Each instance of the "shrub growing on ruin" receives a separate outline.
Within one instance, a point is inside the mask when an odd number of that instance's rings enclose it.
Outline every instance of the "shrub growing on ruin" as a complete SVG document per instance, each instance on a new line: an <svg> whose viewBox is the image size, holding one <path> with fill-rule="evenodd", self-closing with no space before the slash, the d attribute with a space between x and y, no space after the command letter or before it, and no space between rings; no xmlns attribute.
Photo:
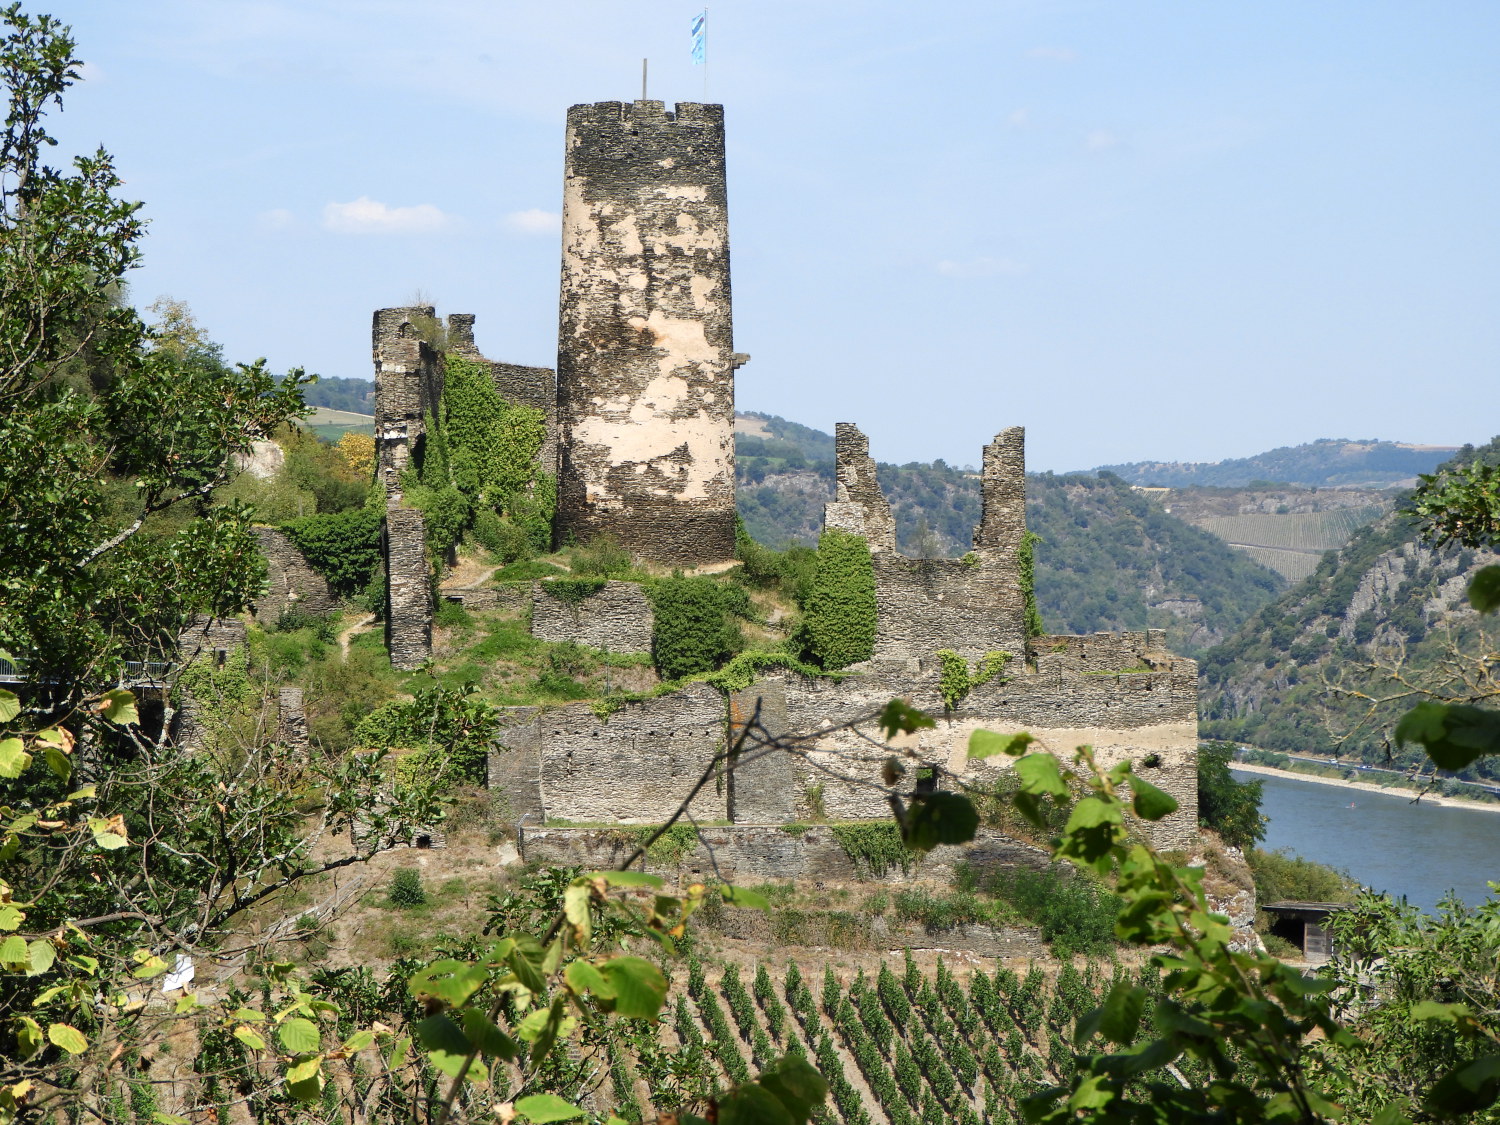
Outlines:
<svg viewBox="0 0 1500 1125"><path fill-rule="evenodd" d="M1197 776L1199 825L1216 830L1227 845L1243 848L1252 846L1264 838L1264 819L1260 812L1263 782L1257 781L1238 782L1229 771L1235 744L1224 742L1211 742L1198 745Z"/></svg>
<svg viewBox="0 0 1500 1125"><path fill-rule="evenodd" d="M825 668L838 669L872 657L876 623L875 585L870 551L864 537L838 529L828 529L820 538L813 578L805 607L805 630L807 646L812 656Z"/></svg>
<svg viewBox="0 0 1500 1125"><path fill-rule="evenodd" d="M281 527L308 561L340 595L350 596L364 589L381 562L380 536L382 520L381 512L368 506L346 511L313 515L290 521Z"/></svg>
<svg viewBox="0 0 1500 1125"><path fill-rule="evenodd" d="M748 599L743 588L721 584L708 576L663 578L647 587L654 613L652 656L659 675L667 680L713 671L740 650L744 643L736 618L749 613Z"/></svg>

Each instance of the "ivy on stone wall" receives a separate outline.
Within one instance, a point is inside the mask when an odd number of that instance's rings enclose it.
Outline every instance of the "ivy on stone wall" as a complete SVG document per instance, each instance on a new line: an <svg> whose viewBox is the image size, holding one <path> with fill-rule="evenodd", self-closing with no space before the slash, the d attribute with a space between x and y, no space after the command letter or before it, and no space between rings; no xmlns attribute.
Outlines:
<svg viewBox="0 0 1500 1125"><path fill-rule="evenodd" d="M830 826L833 837L848 857L862 873L874 877L884 876L894 866L907 873L917 857L903 842L898 826L890 820L836 824Z"/></svg>
<svg viewBox="0 0 1500 1125"><path fill-rule="evenodd" d="M654 611L652 657L659 675L666 681L713 671L732 657L744 644L736 619L751 615L748 596L742 587L721 583L708 576L660 578L646 586Z"/></svg>
<svg viewBox="0 0 1500 1125"><path fill-rule="evenodd" d="M1013 655L1004 651L992 651L985 653L971 671L967 660L951 648L937 651L941 667L939 689L946 710L952 711L972 689L988 682L1001 674Z"/></svg>
<svg viewBox="0 0 1500 1125"><path fill-rule="evenodd" d="M876 626L876 602L873 566L868 545L863 537L838 529L828 529L820 537L813 578L805 607L805 633L811 655L826 669L839 669L872 657Z"/></svg>
<svg viewBox="0 0 1500 1125"><path fill-rule="evenodd" d="M1041 636L1047 632L1039 611L1035 591L1035 544L1042 540L1039 536L1028 530L1023 535L1017 551L1017 565L1019 582L1024 597L1025 627L1027 636Z"/></svg>
<svg viewBox="0 0 1500 1125"><path fill-rule="evenodd" d="M347 511L307 516L289 522L280 527L312 567L318 571L341 596L351 596L365 589L381 562L380 534L383 516L379 509L368 506Z"/></svg>
<svg viewBox="0 0 1500 1125"><path fill-rule="evenodd" d="M544 581L539 585L542 592L571 607L575 608L604 589L607 580L600 578L557 578Z"/></svg>

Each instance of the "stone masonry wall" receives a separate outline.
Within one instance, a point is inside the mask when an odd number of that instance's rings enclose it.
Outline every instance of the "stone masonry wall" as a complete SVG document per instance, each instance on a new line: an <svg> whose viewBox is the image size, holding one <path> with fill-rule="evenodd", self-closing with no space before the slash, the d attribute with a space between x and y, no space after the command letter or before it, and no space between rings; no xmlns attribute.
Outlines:
<svg viewBox="0 0 1500 1125"><path fill-rule="evenodd" d="M266 592L255 601L253 612L257 622L274 624L286 610L294 607L309 614L319 616L335 611L338 603L327 582L308 562L288 536L274 528L257 526L255 533L268 567Z"/></svg>
<svg viewBox="0 0 1500 1125"><path fill-rule="evenodd" d="M425 521L422 513L415 509L392 506L388 503L384 535L387 570L386 641L392 666L401 670L416 670L432 656L432 587L425 542Z"/></svg>
<svg viewBox="0 0 1500 1125"><path fill-rule="evenodd" d="M722 106L679 103L672 114L658 100L573 106L568 113L562 217L563 239L558 368L559 482L558 534L585 541L607 532L638 557L667 564L698 565L734 558L733 351Z"/></svg>
<svg viewBox="0 0 1500 1125"><path fill-rule="evenodd" d="M1032 637L1027 642L1028 657L1039 673L1056 672L1120 672L1128 670L1169 670L1175 661L1166 648L1165 630L1155 629L1138 632L1111 633L1103 632L1087 635L1044 635Z"/></svg>
<svg viewBox="0 0 1500 1125"><path fill-rule="evenodd" d="M432 306L379 309L374 313L372 329L372 349L376 382L375 415L377 474L389 497L400 497L399 476L417 455L425 433L424 413L434 409L442 392L443 376L441 357L419 335L418 321L435 319Z"/></svg>
<svg viewBox="0 0 1500 1125"><path fill-rule="evenodd" d="M597 593L576 603L566 601L549 593L550 582L534 582L532 589L531 634L539 639L554 642L571 642L616 653L651 652L654 616L650 601L639 583L608 580Z"/></svg>
<svg viewBox="0 0 1500 1125"><path fill-rule="evenodd" d="M488 365L497 392L505 402L539 408L544 414L547 436L537 456L537 463L543 471L555 475L557 467L557 385L555 372L549 368L518 365L488 360L482 355L475 342L474 332L475 314L453 313L447 317L447 336L449 351Z"/></svg>
<svg viewBox="0 0 1500 1125"><path fill-rule="evenodd" d="M973 660L990 651L1006 651L1018 657L1025 651L1024 597L1013 573L1001 560L977 553L970 559L914 559L888 552L872 553L876 588L877 618L874 658L881 660L929 656L940 649L952 649Z"/></svg>
<svg viewBox="0 0 1500 1125"><path fill-rule="evenodd" d="M896 550L895 522L888 502L878 482L875 462L869 454L868 438L852 423L836 423L835 446L837 485L836 499L825 507L824 528L837 528L864 536L871 552Z"/></svg>
<svg viewBox="0 0 1500 1125"><path fill-rule="evenodd" d="M540 713L535 722L538 734L542 799L548 818L587 822L660 823L675 810L714 755L723 752L725 732L723 696L715 689L697 682L669 695L627 705L602 720L586 702ZM722 785L708 784L691 807L699 821L727 819L727 801Z"/></svg>

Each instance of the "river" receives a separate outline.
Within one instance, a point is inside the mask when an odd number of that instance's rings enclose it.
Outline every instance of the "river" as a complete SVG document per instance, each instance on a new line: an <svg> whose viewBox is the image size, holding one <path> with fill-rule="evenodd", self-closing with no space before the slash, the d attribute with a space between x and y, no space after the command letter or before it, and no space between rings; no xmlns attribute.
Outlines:
<svg viewBox="0 0 1500 1125"><path fill-rule="evenodd" d="M1399 897L1404 894L1410 903L1430 913L1447 890L1453 889L1468 906L1475 906L1488 896L1486 880L1500 881L1500 813L1411 802L1410 797L1351 790L1292 779L1235 771L1236 779L1263 781L1262 812L1268 819L1264 849L1286 848L1295 854L1348 871L1359 882Z"/></svg>

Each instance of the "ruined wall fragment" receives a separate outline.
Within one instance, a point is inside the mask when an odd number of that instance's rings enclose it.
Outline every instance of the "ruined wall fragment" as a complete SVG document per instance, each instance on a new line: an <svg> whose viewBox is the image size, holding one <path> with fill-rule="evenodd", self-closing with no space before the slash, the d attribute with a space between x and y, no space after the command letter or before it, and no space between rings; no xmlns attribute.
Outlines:
<svg viewBox="0 0 1500 1125"><path fill-rule="evenodd" d="M321 616L336 610L338 602L325 578L315 570L286 534L275 528L257 526L254 530L267 564L267 590L254 602L253 613L258 623L274 625L283 613L293 608L314 616Z"/></svg>
<svg viewBox="0 0 1500 1125"><path fill-rule="evenodd" d="M672 114L658 100L573 106L569 111L566 141L558 369L559 483L558 535L585 541L609 533L641 559L689 566L734 558L733 351L722 106L679 103Z"/></svg>
<svg viewBox="0 0 1500 1125"><path fill-rule="evenodd" d="M870 457L868 438L854 424L840 422L835 426L837 491L835 501L825 506L825 528L836 528L864 536L872 552L896 550L895 524L889 503L879 485L875 461Z"/></svg>
<svg viewBox="0 0 1500 1125"><path fill-rule="evenodd" d="M401 670L415 670L430 658L432 649L432 585L425 542L425 518L417 509L388 505L384 534L387 571L386 642L392 666Z"/></svg>
<svg viewBox="0 0 1500 1125"><path fill-rule="evenodd" d="M639 582L606 581L597 592L577 602L557 597L550 591L551 583L538 580L533 586L532 601L531 634L542 640L552 642L571 642L615 653L644 653L651 652L655 613L649 599Z"/></svg>

